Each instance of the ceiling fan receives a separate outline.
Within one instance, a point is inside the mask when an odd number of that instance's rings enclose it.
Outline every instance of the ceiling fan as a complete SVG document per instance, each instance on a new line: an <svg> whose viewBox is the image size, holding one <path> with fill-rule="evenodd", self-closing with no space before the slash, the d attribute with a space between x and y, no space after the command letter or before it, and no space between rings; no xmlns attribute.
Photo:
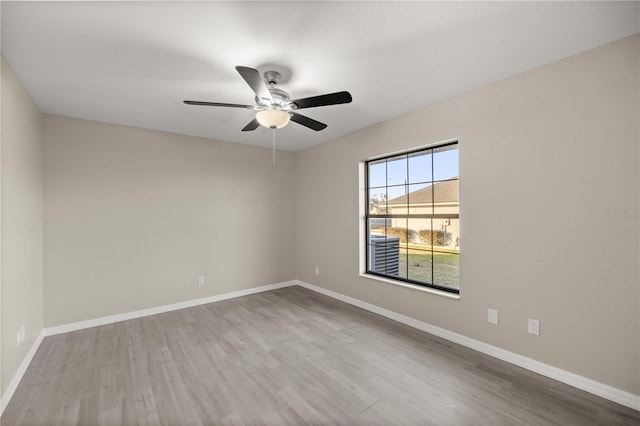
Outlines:
<svg viewBox="0 0 640 426"><path fill-rule="evenodd" d="M291 100L289 94L276 86L280 78L280 74L276 71L268 71L264 73L264 77L260 75L259 71L250 67L236 66L237 71L255 93L256 105L248 105L184 100L185 104L192 105L213 106L241 108L257 111L255 118L244 127L241 131L253 131L261 125L272 129L284 127L290 120L316 131L323 130L328 125L300 114L295 111L300 109L348 103L352 101L350 93L346 91L337 92L323 95Z"/></svg>

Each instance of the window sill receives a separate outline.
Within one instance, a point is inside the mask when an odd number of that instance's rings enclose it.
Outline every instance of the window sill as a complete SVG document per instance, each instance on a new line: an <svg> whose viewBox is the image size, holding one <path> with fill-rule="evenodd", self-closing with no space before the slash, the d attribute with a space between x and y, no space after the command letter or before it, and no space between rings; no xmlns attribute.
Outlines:
<svg viewBox="0 0 640 426"><path fill-rule="evenodd" d="M454 300L459 300L461 295L426 287L420 286L384 278L374 275L363 273L359 273L360 277L373 280L382 282L414 290L416 291L428 293Z"/></svg>

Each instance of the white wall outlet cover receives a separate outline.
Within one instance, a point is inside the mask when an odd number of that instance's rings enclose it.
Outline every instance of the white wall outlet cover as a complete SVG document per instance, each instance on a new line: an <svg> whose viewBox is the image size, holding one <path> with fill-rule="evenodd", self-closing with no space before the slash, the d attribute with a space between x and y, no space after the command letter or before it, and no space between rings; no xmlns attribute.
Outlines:
<svg viewBox="0 0 640 426"><path fill-rule="evenodd" d="M528 333L535 335L539 335L540 333L540 328L539 321L534 319L528 319Z"/></svg>
<svg viewBox="0 0 640 426"><path fill-rule="evenodd" d="M499 321L499 315L497 310L495 309L490 309L492 308L488 309L488 322L492 324L498 325Z"/></svg>
<svg viewBox="0 0 640 426"><path fill-rule="evenodd" d="M319 275L320 274L320 270L319 267L315 267L315 275Z"/></svg>
<svg viewBox="0 0 640 426"><path fill-rule="evenodd" d="M201 287L202 286L205 284L205 278L204 276L200 276L198 279L198 283Z"/></svg>

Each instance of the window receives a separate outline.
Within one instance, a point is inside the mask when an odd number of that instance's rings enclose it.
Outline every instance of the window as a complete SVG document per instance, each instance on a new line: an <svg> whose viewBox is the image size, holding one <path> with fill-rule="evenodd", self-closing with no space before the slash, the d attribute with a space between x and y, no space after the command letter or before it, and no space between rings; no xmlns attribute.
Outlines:
<svg viewBox="0 0 640 426"><path fill-rule="evenodd" d="M365 214L366 238L366 273L421 286L428 287L459 294L459 264L460 234L459 199L458 143L452 142L446 144L372 160L365 162L366 186Z"/></svg>

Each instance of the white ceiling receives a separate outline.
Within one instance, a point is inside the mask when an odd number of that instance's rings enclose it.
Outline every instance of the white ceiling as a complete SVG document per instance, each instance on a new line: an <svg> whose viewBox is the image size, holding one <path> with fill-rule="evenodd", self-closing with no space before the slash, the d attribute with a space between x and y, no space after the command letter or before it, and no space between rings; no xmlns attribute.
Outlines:
<svg viewBox="0 0 640 426"><path fill-rule="evenodd" d="M313 108L300 112L328 124L328 128L318 133L294 123L277 131L278 148L295 151L323 142L470 90L640 31L639 2L160 2L1 2L1 40L2 52L42 112L268 147L272 141L269 130L262 127L251 133L239 130L253 118L251 110L183 105L183 99L254 104L253 93L233 67L240 64L264 71L275 68L284 74L280 86L296 98L348 90L355 100L350 104Z"/></svg>

